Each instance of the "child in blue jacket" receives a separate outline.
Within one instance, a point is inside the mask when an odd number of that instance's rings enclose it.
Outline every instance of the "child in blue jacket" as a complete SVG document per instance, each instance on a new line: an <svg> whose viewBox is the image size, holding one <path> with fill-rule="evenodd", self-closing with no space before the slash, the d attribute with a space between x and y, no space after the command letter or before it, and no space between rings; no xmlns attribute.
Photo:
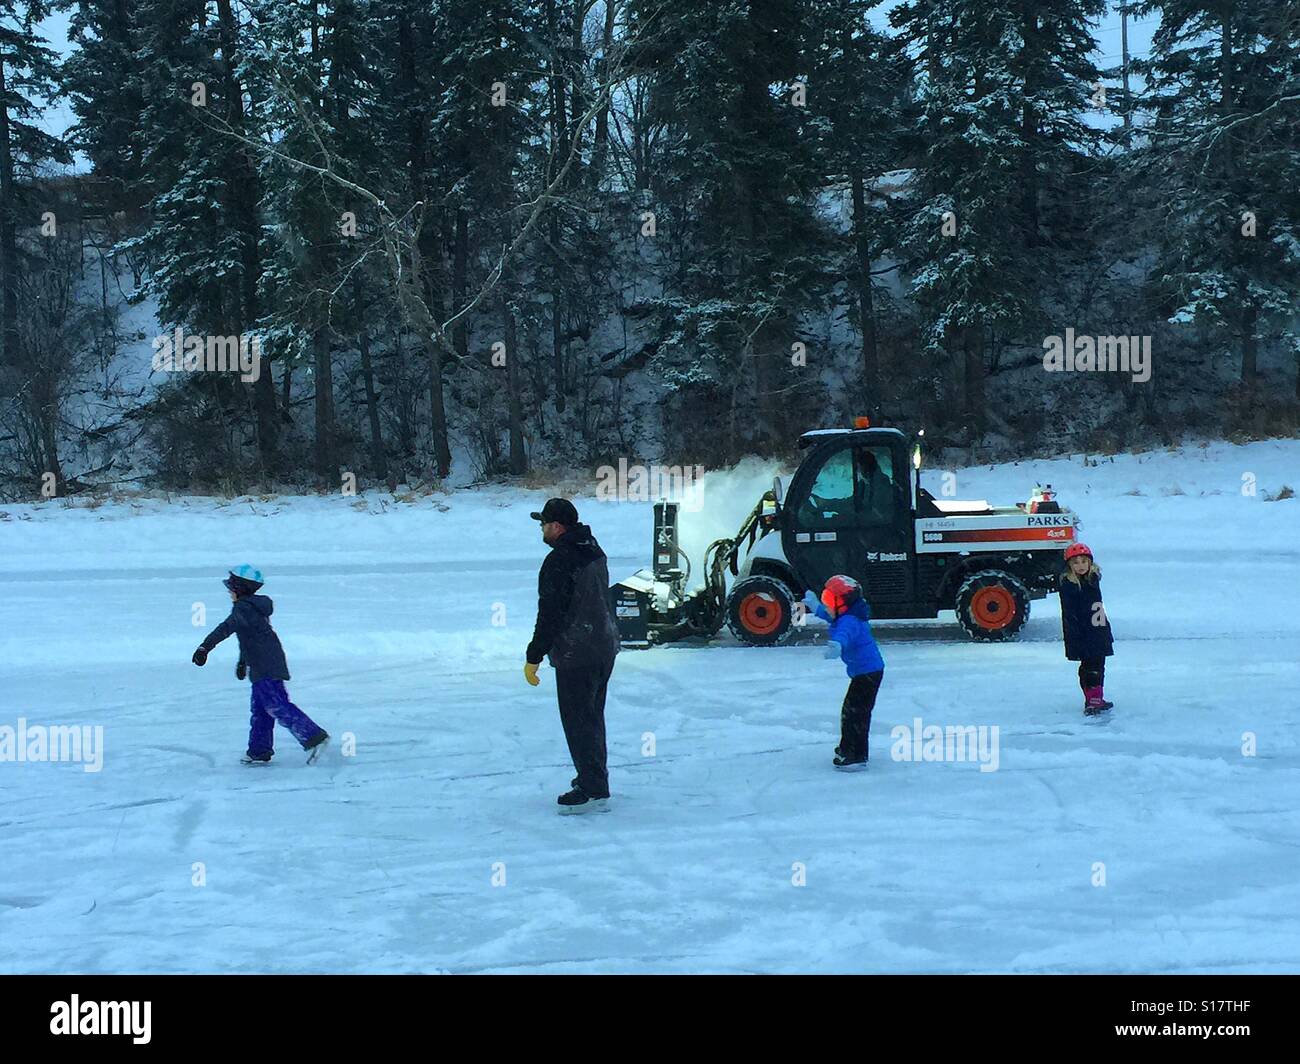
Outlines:
<svg viewBox="0 0 1300 1064"><path fill-rule="evenodd" d="M870 628L870 610L857 581L848 576L836 575L827 580L819 601L810 590L804 600L816 615L829 622L828 657L840 656L845 665L850 681L841 709L841 739L833 760L834 767L842 771L860 771L865 769L868 761L870 720L879 688L883 679L884 662Z"/></svg>
<svg viewBox="0 0 1300 1064"><path fill-rule="evenodd" d="M233 603L230 615L208 634L194 653L192 658L194 665L205 666L210 650L234 633L240 649L235 677L242 681L247 674L251 680L251 714L249 744L242 762L248 765L268 763L273 755L273 731L277 721L288 730L308 754L307 764L316 762L329 738L328 734L289 699L283 682L290 678L282 646L269 621L273 608L272 599L257 593L263 585L262 573L251 566L243 565L231 572L223 582L230 594Z"/></svg>

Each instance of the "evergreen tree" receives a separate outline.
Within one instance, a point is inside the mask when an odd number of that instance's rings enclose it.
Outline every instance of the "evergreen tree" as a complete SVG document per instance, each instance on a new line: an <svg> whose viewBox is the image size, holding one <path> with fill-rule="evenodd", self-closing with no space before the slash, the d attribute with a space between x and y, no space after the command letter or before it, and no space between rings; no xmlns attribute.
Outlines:
<svg viewBox="0 0 1300 1064"><path fill-rule="evenodd" d="M104 213L123 210L133 219L149 199L140 140L135 136L144 108L137 58L139 32L130 6L123 0L61 0L56 6L73 10L69 22L69 42L74 46L62 69L64 91L69 94L76 119L67 137L90 161L95 180L105 191Z"/></svg>
<svg viewBox="0 0 1300 1064"><path fill-rule="evenodd" d="M419 293L432 321L445 322L449 287L445 232L449 211L432 201L437 185L431 141L433 112L430 102L441 97L441 89L433 80L440 67L435 60L435 14L433 6L420 0L397 0L377 10L386 17L381 24L380 37L385 43L380 60L387 88L374 115L380 155L388 164L386 185L393 202L412 205L412 254L418 259ZM451 461L444 373L445 350L427 327L412 331L414 361L424 364L428 385L432 463L439 476L447 476ZM406 380L405 367L401 367L397 379ZM395 302L402 308L401 293ZM409 321L409 309L402 314Z"/></svg>
<svg viewBox="0 0 1300 1064"><path fill-rule="evenodd" d="M909 66L883 35L872 29L866 14L879 0L823 0L808 6L811 49L809 98L822 140L822 155L837 196L848 195L852 212L840 269L850 289L861 346L860 380L860 393L855 396L854 408L875 416L880 410L881 371L877 337L877 287L872 280L871 262L890 241L892 230L889 201L873 197L874 185L883 174L901 165L903 109L910 78Z"/></svg>
<svg viewBox="0 0 1300 1064"><path fill-rule="evenodd" d="M150 192L147 227L124 243L125 249L142 251L148 270L142 293L158 300L160 324L200 336L250 336L260 315L257 295L263 254L260 244L262 221L254 207L258 189L247 146L240 138L256 135L245 119L245 91L237 75L240 31L228 0L219 0L212 9L204 0L141 0L135 14L139 82L145 106L134 137ZM215 464L228 468L249 464L248 443L256 446L256 462L265 472L273 464L278 431L273 385L264 345L259 377L250 387L230 373L187 374L171 385L175 410L190 402L198 429L192 434L182 427L176 463L212 471ZM220 432L209 437L215 420ZM201 443L188 437L204 433Z"/></svg>
<svg viewBox="0 0 1300 1064"><path fill-rule="evenodd" d="M957 361L964 381L966 425L975 438L984 430L986 350L995 335L1022 335L1041 319L1044 270L1042 197L1053 181L1062 185L1064 162L1090 139L1080 119L1097 73L1086 56L1095 46L1087 25L1099 7L1097 0L1056 0L1046 5L1009 0L909 0L890 12L902 44L914 51L918 67L922 155L916 167L914 210L902 247L914 266L910 289L918 307L924 351Z"/></svg>
<svg viewBox="0 0 1300 1064"><path fill-rule="evenodd" d="M804 384L802 371L791 366L800 315L823 305L831 280L833 254L830 236L815 201L824 171L807 108L797 105L793 81L807 70L809 41L803 5L793 0L724 0L715 4L637 0L631 5L634 69L650 82L649 122L661 122L666 131L664 150L652 175L655 235L648 247L663 247L663 294L646 302L657 332L658 351L651 365L668 387L722 414L727 449L733 456L754 447L769 448L790 435L780 413L795 409L780 394Z"/></svg>
<svg viewBox="0 0 1300 1064"><path fill-rule="evenodd" d="M1202 325L1227 349L1236 352L1244 408L1249 409L1256 386L1260 341L1273 333L1294 352L1300 353L1296 329L1296 293L1300 288L1300 201L1295 178L1300 171L1300 67L1300 4L1242 4L1227 0L1161 0L1140 6L1140 13L1160 12L1151 59L1139 67L1150 83L1141 105L1150 112L1146 158L1148 181L1162 216L1155 230L1159 254L1152 278L1152 291L1172 321Z"/></svg>
<svg viewBox="0 0 1300 1064"><path fill-rule="evenodd" d="M367 226L374 227L368 204L320 169L365 188L382 187L373 126L363 117L374 109L377 30L372 6L362 0L319 0L305 5L261 4L256 6L257 45L243 69L260 104L256 125L276 146L273 154L263 153L260 178L266 187L260 207L273 222L276 239L262 287L263 326L272 345L290 361L305 361L310 366L314 389L314 469L322 481L333 482L342 460L335 406L334 363L336 348L360 339L355 330L357 313L372 304L373 273L361 267ZM314 171L287 160L306 162Z"/></svg>
<svg viewBox="0 0 1300 1064"><path fill-rule="evenodd" d="M537 76L545 67L543 52L544 23L535 5L517 0L446 0L434 29L435 83L442 92L435 102L430 141L434 185L447 208L451 248L449 318L456 318L452 334L458 364L452 387L466 409L468 437L475 442L484 472L523 471L524 464L515 313L511 300L525 277L518 262L503 258L521 221L517 212L546 186L524 189L523 154L541 122ZM469 351L470 329L478 323L488 351L476 358ZM491 364L490 344L505 343L505 366ZM475 307L474 302L494 280L503 287ZM510 457L502 459L500 444L503 433L509 441Z"/></svg>
<svg viewBox="0 0 1300 1064"><path fill-rule="evenodd" d="M37 122L43 108L57 96L59 75L56 55L36 32L35 24L49 13L45 0L0 0L0 366L18 358L17 297L18 279L23 267L17 232L24 209L31 209L30 183L47 163L72 161L65 145L41 129Z"/></svg>

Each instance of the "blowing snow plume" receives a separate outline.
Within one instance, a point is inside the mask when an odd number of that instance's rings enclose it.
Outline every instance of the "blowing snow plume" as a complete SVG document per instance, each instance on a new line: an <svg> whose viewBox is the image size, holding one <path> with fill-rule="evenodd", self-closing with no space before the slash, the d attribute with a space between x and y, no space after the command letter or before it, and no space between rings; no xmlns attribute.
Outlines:
<svg viewBox="0 0 1300 1064"><path fill-rule="evenodd" d="M696 498L681 508L679 519L679 545L689 558L692 568L688 591L703 584L702 562L708 545L717 539L733 537L745 518L772 484L774 476L782 476L783 486L788 486L790 469L770 460L751 457L744 459L732 467L705 473Z"/></svg>

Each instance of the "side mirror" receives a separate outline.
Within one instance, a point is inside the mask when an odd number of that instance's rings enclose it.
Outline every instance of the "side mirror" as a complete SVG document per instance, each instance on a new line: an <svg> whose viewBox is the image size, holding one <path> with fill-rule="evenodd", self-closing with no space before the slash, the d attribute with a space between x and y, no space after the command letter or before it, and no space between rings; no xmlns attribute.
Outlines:
<svg viewBox="0 0 1300 1064"><path fill-rule="evenodd" d="M783 500L783 489L780 476L775 476L772 489L774 497L779 506Z"/></svg>

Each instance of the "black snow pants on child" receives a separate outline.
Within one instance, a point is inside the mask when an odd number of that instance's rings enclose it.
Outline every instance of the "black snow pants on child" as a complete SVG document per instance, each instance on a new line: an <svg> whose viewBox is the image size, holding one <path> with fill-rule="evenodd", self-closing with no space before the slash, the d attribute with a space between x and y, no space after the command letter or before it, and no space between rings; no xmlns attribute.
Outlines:
<svg viewBox="0 0 1300 1064"><path fill-rule="evenodd" d="M852 677L842 705L841 716L841 740L837 752L840 757L848 761L867 760L869 755L869 730L872 712L878 691L883 679L883 669Z"/></svg>
<svg viewBox="0 0 1300 1064"><path fill-rule="evenodd" d="M1104 686L1105 666L1105 657L1083 659L1079 664L1078 673L1080 686L1086 695L1090 688Z"/></svg>

